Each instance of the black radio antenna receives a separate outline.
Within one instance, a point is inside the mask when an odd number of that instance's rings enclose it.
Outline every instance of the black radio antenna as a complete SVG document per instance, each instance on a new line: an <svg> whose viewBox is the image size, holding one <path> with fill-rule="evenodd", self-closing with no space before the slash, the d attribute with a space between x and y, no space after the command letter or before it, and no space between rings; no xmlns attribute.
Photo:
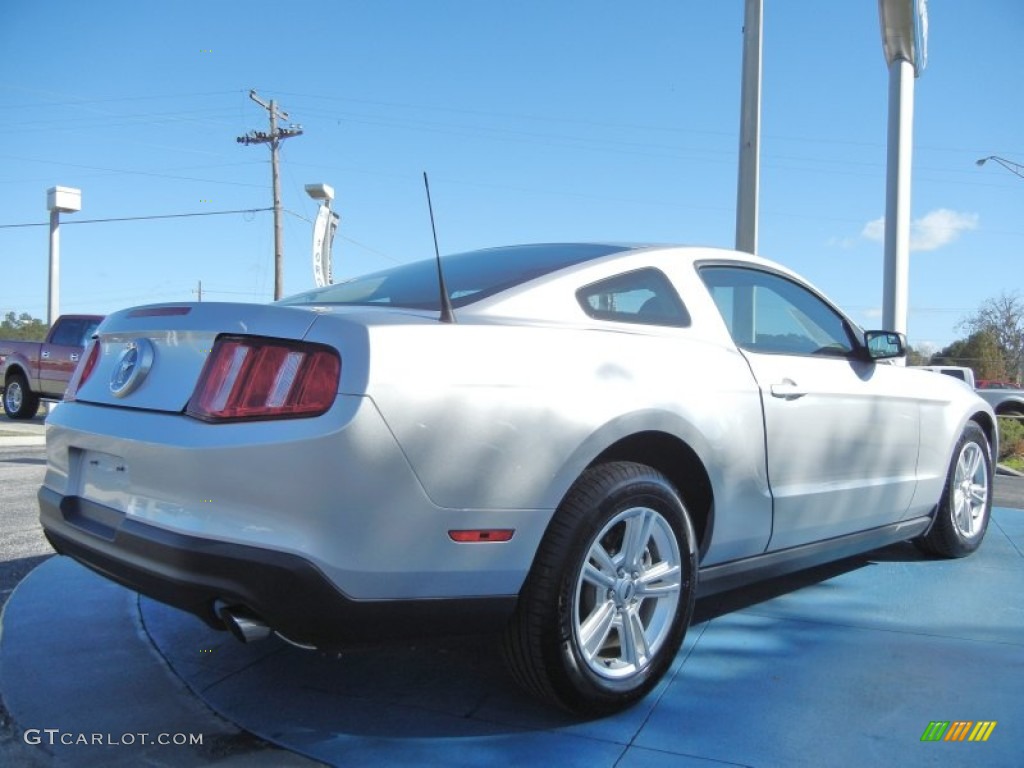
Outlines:
<svg viewBox="0 0 1024 768"><path fill-rule="evenodd" d="M434 244L440 294L440 321L446 323L455 323L455 317L443 273L437 238L435 221L433 212L427 173L423 171L423 177L428 204Z"/></svg>

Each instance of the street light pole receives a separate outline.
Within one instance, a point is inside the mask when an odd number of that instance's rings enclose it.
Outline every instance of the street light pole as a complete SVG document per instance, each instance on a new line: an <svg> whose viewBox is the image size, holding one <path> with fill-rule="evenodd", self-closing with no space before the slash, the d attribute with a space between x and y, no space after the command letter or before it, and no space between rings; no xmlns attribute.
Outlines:
<svg viewBox="0 0 1024 768"><path fill-rule="evenodd" d="M59 210L50 208L49 219L49 258L48 281L47 325L52 327L59 315L59 304L60 264L59 253L60 249L59 232Z"/></svg>
<svg viewBox="0 0 1024 768"><path fill-rule="evenodd" d="M995 155L993 155L977 160L976 163L979 167L984 166L987 161L991 160L1002 166L1019 177L1024 178L1024 165L1006 159Z"/></svg>
<svg viewBox="0 0 1024 768"><path fill-rule="evenodd" d="M888 97L889 120L887 146L886 205L884 239L884 268L883 325L885 329L906 333L908 326L909 252L911 209L912 132L914 97L914 81L913 66L906 60L898 59L891 64Z"/></svg>
<svg viewBox="0 0 1024 768"><path fill-rule="evenodd" d="M736 250L756 255L758 240L759 168L759 153L762 49L762 0L745 0L741 97L740 137L736 221Z"/></svg>
<svg viewBox="0 0 1024 768"><path fill-rule="evenodd" d="M911 166L914 92L914 81L926 65L927 13L926 0L878 0L884 56L889 67L889 76L886 205L884 246L883 303L883 328L906 334L908 320Z"/></svg>
<svg viewBox="0 0 1024 768"><path fill-rule="evenodd" d="M49 266L48 289L47 320L48 325L52 327L60 313L59 306L60 263L59 216L61 212L70 213L80 211L81 207L81 189L56 186L47 189L47 207L50 213L49 232Z"/></svg>

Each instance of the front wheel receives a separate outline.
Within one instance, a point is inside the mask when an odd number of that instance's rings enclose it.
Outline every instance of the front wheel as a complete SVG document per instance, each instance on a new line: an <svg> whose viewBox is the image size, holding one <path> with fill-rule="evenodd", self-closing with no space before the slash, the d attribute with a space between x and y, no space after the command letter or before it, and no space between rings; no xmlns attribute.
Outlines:
<svg viewBox="0 0 1024 768"><path fill-rule="evenodd" d="M934 522L929 532L914 542L924 551L946 557L963 557L975 551L983 540L989 521L992 503L993 464L990 444L984 432L976 422L968 422L956 446Z"/></svg>
<svg viewBox="0 0 1024 768"><path fill-rule="evenodd" d="M505 636L504 651L512 674L525 689L577 714L597 715L620 711L648 693L667 671L680 646L692 615L696 589L697 557L694 532L687 512L674 488L663 475L644 465L619 462L592 467L576 482L553 517L520 596L519 605Z"/></svg>
<svg viewBox="0 0 1024 768"><path fill-rule="evenodd" d="M3 405L4 411L9 418L22 420L32 418L38 410L40 398L29 390L25 377L20 373L13 373L6 381L3 396Z"/></svg>

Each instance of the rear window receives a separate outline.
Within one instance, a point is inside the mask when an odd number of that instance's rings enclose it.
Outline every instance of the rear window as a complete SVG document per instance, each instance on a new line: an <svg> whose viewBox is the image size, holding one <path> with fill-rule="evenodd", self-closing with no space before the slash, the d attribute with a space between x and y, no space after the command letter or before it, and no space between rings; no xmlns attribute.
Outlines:
<svg viewBox="0 0 1024 768"><path fill-rule="evenodd" d="M442 270L453 307L461 307L525 282L566 267L629 249L625 246L601 244L563 244L559 245L528 245L504 247L468 252L442 257ZM439 311L440 307L436 259L427 259L354 278L344 282L307 291L282 300L281 304L337 304L398 307Z"/></svg>

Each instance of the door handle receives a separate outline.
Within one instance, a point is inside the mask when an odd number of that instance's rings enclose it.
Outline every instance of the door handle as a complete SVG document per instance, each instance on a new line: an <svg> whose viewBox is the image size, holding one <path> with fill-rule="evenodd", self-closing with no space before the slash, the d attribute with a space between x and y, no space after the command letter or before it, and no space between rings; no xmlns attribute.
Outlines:
<svg viewBox="0 0 1024 768"><path fill-rule="evenodd" d="M807 394L807 390L798 386L793 380L786 379L781 382L771 385L770 389L772 396L784 399L796 399Z"/></svg>
<svg viewBox="0 0 1024 768"><path fill-rule="evenodd" d="M79 361L80 355L77 353L71 353L70 356L70 361L75 362Z"/></svg>
<svg viewBox="0 0 1024 768"><path fill-rule="evenodd" d="M49 359L50 355L49 350L45 350L40 353L40 357L43 359Z"/></svg>

